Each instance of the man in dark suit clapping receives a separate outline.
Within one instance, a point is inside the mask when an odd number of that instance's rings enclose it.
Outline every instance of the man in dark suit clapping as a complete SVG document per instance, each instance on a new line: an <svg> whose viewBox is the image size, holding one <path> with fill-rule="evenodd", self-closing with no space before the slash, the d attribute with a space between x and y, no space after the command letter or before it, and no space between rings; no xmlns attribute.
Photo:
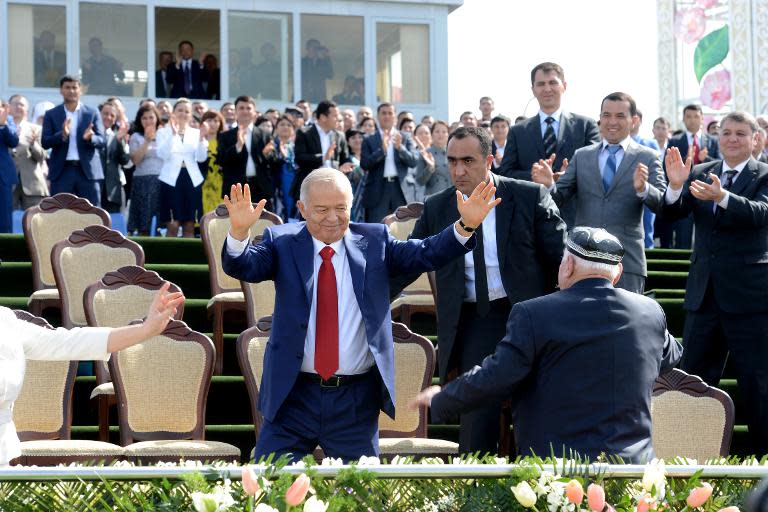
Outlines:
<svg viewBox="0 0 768 512"><path fill-rule="evenodd" d="M166 80L172 83L170 97L175 98L185 97L192 99L201 99L207 97L203 86L203 82L207 82L209 78L207 72L203 67L200 62L193 58L194 48L192 42L186 40L179 42L176 62L170 63L166 69Z"/></svg>

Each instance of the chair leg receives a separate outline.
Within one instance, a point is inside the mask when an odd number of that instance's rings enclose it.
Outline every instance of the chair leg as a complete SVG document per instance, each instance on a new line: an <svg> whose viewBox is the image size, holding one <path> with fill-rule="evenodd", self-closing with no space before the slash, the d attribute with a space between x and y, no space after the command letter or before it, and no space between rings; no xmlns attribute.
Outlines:
<svg viewBox="0 0 768 512"><path fill-rule="evenodd" d="M221 375L223 372L223 326L224 314L222 305L218 303L214 305L214 323L213 330L215 353L214 375Z"/></svg>
<svg viewBox="0 0 768 512"><path fill-rule="evenodd" d="M97 399L98 401L98 413L99 435L99 440L103 442L109 442L109 398L105 395L99 395Z"/></svg>

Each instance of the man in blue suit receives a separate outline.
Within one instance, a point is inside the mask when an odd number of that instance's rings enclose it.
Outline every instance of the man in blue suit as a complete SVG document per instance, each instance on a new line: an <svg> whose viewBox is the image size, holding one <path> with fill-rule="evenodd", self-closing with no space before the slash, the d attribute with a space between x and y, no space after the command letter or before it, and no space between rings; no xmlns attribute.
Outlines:
<svg viewBox="0 0 768 512"><path fill-rule="evenodd" d="M361 150L361 167L368 170L361 203L365 209L367 222L379 222L398 207L406 204L405 191L408 168L415 167L420 156L409 133L398 131L395 125L396 118L395 107L389 103L381 103L377 109L379 129L365 138Z"/></svg>
<svg viewBox="0 0 768 512"><path fill-rule="evenodd" d="M175 98L185 97L192 99L201 99L207 97L203 87L203 82L207 82L209 78L208 74L199 61L193 58L194 46L190 41L185 40L179 43L178 48L176 62L172 62L166 66L166 80L172 84L170 97Z"/></svg>
<svg viewBox="0 0 768 512"><path fill-rule="evenodd" d="M444 387L433 386L423 391L410 406L430 405L433 420L441 421L452 413L475 409L492 401L512 397L515 410L514 429L520 454L545 456L571 449L593 460L602 453L621 456L627 462L642 463L653 458L650 403L652 388L658 375L674 367L682 355L682 346L667 332L665 315L659 304L650 298L615 287L621 275L624 250L617 238L601 228L575 227L570 233L558 274L559 292L517 303L508 318L506 335L498 344L495 353L485 358L483 362Z"/></svg>
<svg viewBox="0 0 768 512"><path fill-rule="evenodd" d="M0 99L0 233L10 233L12 230L12 197L14 185L18 184L18 174L10 152L14 148L18 145L19 141L17 130L13 120L13 117L9 115L9 104Z"/></svg>
<svg viewBox="0 0 768 512"><path fill-rule="evenodd" d="M45 113L41 140L43 148L52 150L49 161L49 171L48 178L51 183L51 195L63 192L71 193L87 199L96 206L100 205L100 180L104 179L103 171L95 150L104 146L105 142L102 124L96 110L80 103L81 89L79 79L65 74L60 80L60 90L64 102Z"/></svg>
<svg viewBox="0 0 768 512"><path fill-rule="evenodd" d="M495 188L492 183L481 183L466 200L457 192L457 203L460 219L436 235L422 240L397 241L383 224L349 224L352 192L348 178L337 170L325 168L312 171L302 183L298 208L307 222L282 225L265 230L261 243L248 245L249 228L259 217L266 201L262 200L253 208L247 184L243 191L239 184L231 189L232 200L225 196L232 226L223 250L223 269L229 276L249 282L273 280L277 291L269 342L266 351L258 404L265 419L255 451L256 460L269 454L291 454L297 461L320 445L328 456L352 460L378 454L378 419L380 409L394 418L395 374L388 283L391 274L431 271L465 254L476 245L472 232L501 200L493 199Z"/></svg>

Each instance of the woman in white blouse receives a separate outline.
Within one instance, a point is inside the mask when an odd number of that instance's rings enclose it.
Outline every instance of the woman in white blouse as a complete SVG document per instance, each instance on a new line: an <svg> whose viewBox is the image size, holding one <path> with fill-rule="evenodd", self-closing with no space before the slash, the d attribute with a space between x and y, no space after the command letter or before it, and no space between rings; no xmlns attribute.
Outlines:
<svg viewBox="0 0 768 512"><path fill-rule="evenodd" d="M161 333L184 299L181 293L168 293L168 282L157 293L142 324L116 328L76 328L69 330L62 328L51 330L17 319L12 310L0 306L0 466L6 465L13 459L21 455L20 444L12 418L13 404L20 392L24 377L26 360L107 360L109 354L142 342Z"/></svg>
<svg viewBox="0 0 768 512"><path fill-rule="evenodd" d="M192 111L190 100L181 97L175 104L170 122L158 131L156 136L157 154L164 162L159 175L160 187L160 210L157 223L167 223L167 236L173 237L177 236L179 225L183 228L183 237L194 237L194 224L203 213L202 206L202 185L205 177L197 163L207 160L207 126L203 123L199 129L191 127Z"/></svg>

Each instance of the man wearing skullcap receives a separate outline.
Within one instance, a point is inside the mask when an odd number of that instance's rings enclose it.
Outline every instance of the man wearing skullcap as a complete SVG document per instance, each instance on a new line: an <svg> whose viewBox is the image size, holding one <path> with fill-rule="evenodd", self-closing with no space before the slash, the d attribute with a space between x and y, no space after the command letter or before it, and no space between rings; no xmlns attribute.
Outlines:
<svg viewBox="0 0 768 512"><path fill-rule="evenodd" d="M665 316L660 306L652 299L613 286L621 278L624 249L617 238L601 228L575 227L569 235L558 275L559 292L517 303L510 314L505 337L499 343L494 354L443 388L433 386L423 391L410 405L430 405L433 420L438 422L454 413L467 411L494 400L512 398L514 410L514 426L519 454L544 456L572 451L593 459L601 454L621 456L626 462L641 463L653 458L650 400L653 385L658 375L674 367L682 356L682 346L667 332Z"/></svg>

